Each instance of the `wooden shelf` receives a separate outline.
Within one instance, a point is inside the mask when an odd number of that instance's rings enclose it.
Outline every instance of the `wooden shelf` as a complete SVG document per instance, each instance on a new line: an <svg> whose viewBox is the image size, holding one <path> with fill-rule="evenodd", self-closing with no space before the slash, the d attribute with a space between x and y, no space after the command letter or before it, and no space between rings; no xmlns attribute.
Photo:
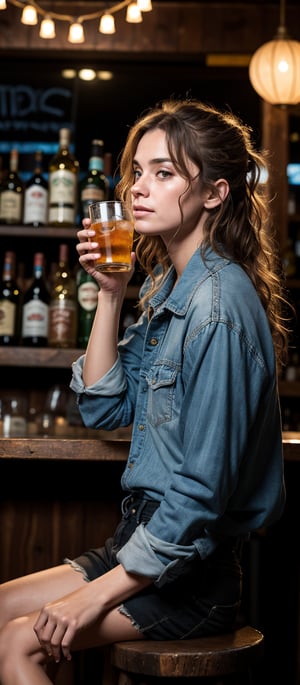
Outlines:
<svg viewBox="0 0 300 685"><path fill-rule="evenodd" d="M100 430L98 439L88 439L52 438L53 437L41 438L32 437L24 438L0 438L0 459L21 459L30 460L34 459L43 460L47 459L51 460L92 461L125 461L128 455L130 444L130 439L112 439L102 440Z"/></svg>
<svg viewBox="0 0 300 685"><path fill-rule="evenodd" d="M65 228L61 227L59 228L47 226L41 227L22 226L8 225L0 225L0 236L17 237L32 237L41 239L44 238L61 238L76 239L77 232L79 229L79 227L69 228Z"/></svg>
<svg viewBox="0 0 300 685"><path fill-rule="evenodd" d="M17 347L3 346L0 349L0 366L28 367L55 368L64 368L71 367L72 363L82 354L84 353L84 350L73 348L63 349L53 348Z"/></svg>
<svg viewBox="0 0 300 685"><path fill-rule="evenodd" d="M103 437L103 435L109 436L109 432L102 431L98 431L98 438L55 438L51 437L45 438L32 437L22 438L0 438L0 459L45 460L57 461L61 460L65 461L111 461L115 462L120 461L126 461L130 447L130 438L115 438L112 432L110 437ZM283 433L283 451L285 460L290 461L300 461L300 433Z"/></svg>

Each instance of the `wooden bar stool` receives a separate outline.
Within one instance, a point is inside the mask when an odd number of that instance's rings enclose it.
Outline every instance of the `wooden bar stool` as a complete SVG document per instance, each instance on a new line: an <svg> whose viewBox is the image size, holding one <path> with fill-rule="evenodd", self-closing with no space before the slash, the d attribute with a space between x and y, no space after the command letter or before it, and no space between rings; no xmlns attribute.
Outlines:
<svg viewBox="0 0 300 685"><path fill-rule="evenodd" d="M171 683L187 683L191 678L204 682L232 685L251 683L251 669L263 658L264 638L262 633L250 626L246 626L227 634L190 640L160 641L152 641L148 640L120 642L111 646L111 663L116 669L118 685L149 685L161 683L163 679L167 679L167 685Z"/></svg>

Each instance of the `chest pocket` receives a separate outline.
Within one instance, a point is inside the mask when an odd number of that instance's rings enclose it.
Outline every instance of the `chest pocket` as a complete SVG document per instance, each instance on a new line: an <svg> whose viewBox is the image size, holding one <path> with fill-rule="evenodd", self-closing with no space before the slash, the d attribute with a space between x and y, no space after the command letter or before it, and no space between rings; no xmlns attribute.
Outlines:
<svg viewBox="0 0 300 685"><path fill-rule="evenodd" d="M173 407L175 399L175 389L177 373L177 368L164 365L158 365L151 368L146 378L149 390L148 395L147 417L151 425L155 426L171 420L173 413Z"/></svg>

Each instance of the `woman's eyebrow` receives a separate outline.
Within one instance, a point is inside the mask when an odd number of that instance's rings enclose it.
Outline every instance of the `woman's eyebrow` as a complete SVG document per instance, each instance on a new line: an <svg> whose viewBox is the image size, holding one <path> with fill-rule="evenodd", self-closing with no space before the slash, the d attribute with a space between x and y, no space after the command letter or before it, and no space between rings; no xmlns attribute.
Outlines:
<svg viewBox="0 0 300 685"><path fill-rule="evenodd" d="M172 163L172 162L171 158L167 157L162 157L160 158L154 158L149 160L148 163L152 165L161 163L168 162ZM140 164L137 159L133 159L133 164L135 164L140 165Z"/></svg>

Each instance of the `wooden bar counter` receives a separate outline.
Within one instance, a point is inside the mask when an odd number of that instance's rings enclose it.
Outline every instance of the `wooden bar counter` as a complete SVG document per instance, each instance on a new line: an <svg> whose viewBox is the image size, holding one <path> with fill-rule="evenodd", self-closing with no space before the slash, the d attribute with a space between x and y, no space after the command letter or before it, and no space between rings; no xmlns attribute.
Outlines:
<svg viewBox="0 0 300 685"><path fill-rule="evenodd" d="M101 545L114 530L120 516L120 503L122 498L120 479L129 450L130 437L118 437L123 432L87 431L88 438L66 436L52 437L0 438L1 495L0 500L0 582L60 563L66 557L73 557L88 548ZM77 430L75 426L71 434L76 435Z"/></svg>
<svg viewBox="0 0 300 685"><path fill-rule="evenodd" d="M90 461L123 461L127 459L130 443L130 436L122 437L121 431L87 431L88 437L78 437L72 437L73 430L69 435L58 437L37 437L33 436L24 438L0 438L0 459L36 459L41 460L46 459L63 461L68 460L75 461L79 460ZM300 432L285 432L283 436L283 451L285 461L300 461Z"/></svg>
<svg viewBox="0 0 300 685"><path fill-rule="evenodd" d="M120 504L122 497L120 480L130 445L130 434L126 431L86 431L86 437L72 429L69 435L53 437L0 438L1 493L0 498L0 582L61 563L65 557L72 558L87 549L100 546L114 530L120 518ZM299 536L296 532L291 543L291 532L299 522L300 462L300 433L284 433L283 438L287 491L287 505L282 519L269 530L259 532L253 538L246 553L244 578L245 594L243 610L247 620L266 634L265 673L262 678L262 683L278 675L291 685L300 685L300 670L298 642L300 638L300 601ZM92 676L88 679L91 685L97 685Z"/></svg>
<svg viewBox="0 0 300 685"><path fill-rule="evenodd" d="M73 556L90 547L101 545L107 536L112 533L119 519L122 494L120 486L120 479L130 446L130 433L128 429L114 432L84 430L87 437L83 438L80 430L77 436L75 427L67 436L52 437L0 438L1 495L0 500L0 582L16 576L59 563L66 556ZM283 436L284 457L287 463L300 463L300 433L288 433Z"/></svg>

